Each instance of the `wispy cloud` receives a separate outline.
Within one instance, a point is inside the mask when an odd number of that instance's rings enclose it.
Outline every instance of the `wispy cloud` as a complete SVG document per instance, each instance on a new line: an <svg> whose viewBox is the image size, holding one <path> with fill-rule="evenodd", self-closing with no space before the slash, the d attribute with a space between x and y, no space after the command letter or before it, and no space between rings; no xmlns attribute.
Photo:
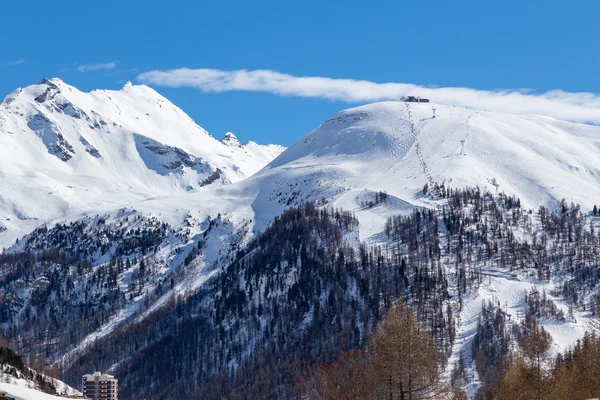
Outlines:
<svg viewBox="0 0 600 400"><path fill-rule="evenodd" d="M24 59L17 59L19 60L10 61L2 63L0 63L0 65L10 66L14 66L22 64L23 64L27 61Z"/></svg>
<svg viewBox="0 0 600 400"><path fill-rule="evenodd" d="M116 68L118 61L110 61L112 62L105 63L89 64L85 64L79 65L76 69L80 72L94 71L103 70L110 70Z"/></svg>
<svg viewBox="0 0 600 400"><path fill-rule="evenodd" d="M241 70L227 71L215 69L194 69L183 68L171 70L158 70L142 73L137 78L142 82L161 86L176 87L194 87L206 92L250 91L255 92L266 92L278 95L317 98L354 103L398 99L405 94L426 97L437 103L514 113L540 114L570 121L600 124L600 95L586 92L572 93L556 89L541 94L528 89L482 90L464 87L429 87L406 83L380 83L362 80L329 78L325 77L295 76L270 70Z"/></svg>

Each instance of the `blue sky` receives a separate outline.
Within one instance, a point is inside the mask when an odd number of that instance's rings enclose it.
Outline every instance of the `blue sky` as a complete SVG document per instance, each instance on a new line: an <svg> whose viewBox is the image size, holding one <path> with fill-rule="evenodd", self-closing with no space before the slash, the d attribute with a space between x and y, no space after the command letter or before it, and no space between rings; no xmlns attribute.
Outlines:
<svg viewBox="0 0 600 400"><path fill-rule="evenodd" d="M599 3L591 1L430 1L307 1L297 2L267 1L158 1L152 0L54 1L33 0L26 2L7 1L1 7L2 47L0 51L0 96L44 78L57 76L83 90L121 87L125 81L146 82L187 112L196 122L218 137L231 130L241 139L288 145L341 109L406 92L435 87L455 87L485 90L463 98L456 92L422 91L450 103L512 111L514 107L579 121L598 123L600 83ZM334 81L341 78L378 83L393 82L418 85L414 88L369 86L369 96L354 96L360 90L356 82ZM268 70L273 83L263 84L264 76L245 76L239 84L237 70ZM498 101L495 89L533 89L532 93L520 91ZM309 93L296 77L326 77L334 80L312 80ZM535 97L559 88L561 100ZM285 89L278 74L284 74ZM342 94L328 96L332 89ZM182 76L180 68L191 68Z"/></svg>

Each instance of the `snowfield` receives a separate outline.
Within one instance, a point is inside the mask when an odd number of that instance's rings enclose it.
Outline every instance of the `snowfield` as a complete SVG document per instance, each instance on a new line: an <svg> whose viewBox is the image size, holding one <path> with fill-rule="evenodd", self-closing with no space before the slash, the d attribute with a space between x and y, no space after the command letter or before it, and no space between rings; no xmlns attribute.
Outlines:
<svg viewBox="0 0 600 400"><path fill-rule="evenodd" d="M342 111L302 138L255 175L232 185L206 188L202 193L176 194L176 204L191 204L190 208L242 215L255 220L255 232L260 231L287 207L309 200L322 200L335 206L358 212L365 226L382 220L377 210L364 210L357 200L362 191L385 192L395 199L393 208L397 211L410 210L411 206L436 207L422 193L424 184L443 183L450 187L479 187L493 192L497 190L520 197L524 207L534 209L541 205L554 209L563 198L591 210L595 198L600 198L600 159L596 156L600 145L600 127L563 122L542 116L504 114L437 105L396 102L383 102ZM162 199L149 199L139 207L171 214L176 210ZM220 200L218 207L200 204L212 203L216 199ZM372 235L380 228L368 227ZM461 154L461 143L464 139L464 154ZM437 111L433 119L433 107Z"/></svg>

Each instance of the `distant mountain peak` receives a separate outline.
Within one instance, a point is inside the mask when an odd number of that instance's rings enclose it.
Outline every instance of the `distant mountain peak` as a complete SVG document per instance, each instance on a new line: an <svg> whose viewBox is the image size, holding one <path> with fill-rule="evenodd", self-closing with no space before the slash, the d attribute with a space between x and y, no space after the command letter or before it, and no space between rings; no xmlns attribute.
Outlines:
<svg viewBox="0 0 600 400"><path fill-rule="evenodd" d="M221 140L221 143L231 147L242 147L242 146L237 137L231 132L227 132Z"/></svg>
<svg viewBox="0 0 600 400"><path fill-rule="evenodd" d="M45 77L43 78L36 84L40 85L49 84L47 85L53 84L52 80L48 78Z"/></svg>

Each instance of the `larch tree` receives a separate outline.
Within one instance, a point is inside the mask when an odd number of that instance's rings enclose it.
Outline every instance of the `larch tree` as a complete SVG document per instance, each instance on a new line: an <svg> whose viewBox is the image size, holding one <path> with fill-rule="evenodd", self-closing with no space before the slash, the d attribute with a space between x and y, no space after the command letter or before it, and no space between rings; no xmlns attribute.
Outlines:
<svg viewBox="0 0 600 400"><path fill-rule="evenodd" d="M523 354L527 360L530 367L533 373L531 382L535 388L535 399L541 400L545 398L545 394L548 389L548 376L547 369L548 363L551 357L550 350L552 343L552 337L535 318L527 318L523 326L524 332L521 343Z"/></svg>
<svg viewBox="0 0 600 400"><path fill-rule="evenodd" d="M439 398L446 388L441 381L437 352L433 344L431 335L409 306L403 302L396 302L389 310L369 342L369 347L373 360L373 371L378 384L377 397L393 399L408 400Z"/></svg>
<svg viewBox="0 0 600 400"><path fill-rule="evenodd" d="M416 400L439 399L463 399L465 394L458 390L452 390L442 378L439 358L431 333L407 304L398 300L388 311L369 339L367 347L361 351L350 351L342 353L333 364L315 366L309 371L306 388L310 399L381 399Z"/></svg>

